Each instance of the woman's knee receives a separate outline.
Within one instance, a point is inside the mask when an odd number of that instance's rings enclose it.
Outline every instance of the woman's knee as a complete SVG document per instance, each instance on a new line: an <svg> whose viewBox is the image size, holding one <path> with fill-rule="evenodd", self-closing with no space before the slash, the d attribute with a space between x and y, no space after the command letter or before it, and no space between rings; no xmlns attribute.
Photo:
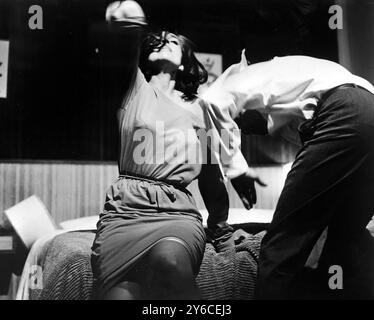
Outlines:
<svg viewBox="0 0 374 320"><path fill-rule="evenodd" d="M193 270L191 258L186 248L180 243L175 241L165 240L154 246L149 252L144 262L147 268L145 283L149 297L160 299L200 299L201 295L196 285Z"/></svg>
<svg viewBox="0 0 374 320"><path fill-rule="evenodd" d="M115 286L106 292L102 297L103 300L135 300L142 299L142 291L140 285L134 282L125 281L120 283L119 283Z"/></svg>
<svg viewBox="0 0 374 320"><path fill-rule="evenodd" d="M166 275L168 276L164 279L172 281L172 278L177 277L181 280L186 276L193 276L191 261L188 253L185 247L181 244L175 241L163 241L153 247L149 253L147 259L147 263L149 267L155 275Z"/></svg>

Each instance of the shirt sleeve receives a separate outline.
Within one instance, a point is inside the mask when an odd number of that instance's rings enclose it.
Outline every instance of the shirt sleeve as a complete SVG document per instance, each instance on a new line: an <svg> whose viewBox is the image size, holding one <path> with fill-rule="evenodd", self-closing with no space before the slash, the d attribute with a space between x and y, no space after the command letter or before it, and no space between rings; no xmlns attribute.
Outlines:
<svg viewBox="0 0 374 320"><path fill-rule="evenodd" d="M276 58L271 60L247 66L245 58L242 54L241 62L228 68L213 84L204 94L203 98L223 112L228 112L233 119L246 110L262 110L261 113L267 118L268 131L270 135L280 135L293 143L299 143L292 132L296 123L305 120L302 105L306 104L315 105L317 100L310 98L304 98L302 102L298 98L303 94L310 83L309 74L302 73L302 64L297 64L283 63L283 59Z"/></svg>
<svg viewBox="0 0 374 320"><path fill-rule="evenodd" d="M231 179L239 176L245 173L248 169L248 165L241 151L241 134L239 129L230 115L230 112L228 108L222 108L202 100L205 123L206 140L209 141L210 157L211 163L219 165L222 175L225 179Z"/></svg>
<svg viewBox="0 0 374 320"><path fill-rule="evenodd" d="M296 128L303 120L312 118L315 108L324 92L339 85L346 83L356 83L373 92L374 88L362 79L354 76L342 66L331 61L305 56L295 56L275 57L271 60L246 66L242 55L242 60L240 64L231 66L204 92L202 98L223 112L228 112L233 118L245 110L260 110L267 118L269 135L279 135L293 143L300 144Z"/></svg>

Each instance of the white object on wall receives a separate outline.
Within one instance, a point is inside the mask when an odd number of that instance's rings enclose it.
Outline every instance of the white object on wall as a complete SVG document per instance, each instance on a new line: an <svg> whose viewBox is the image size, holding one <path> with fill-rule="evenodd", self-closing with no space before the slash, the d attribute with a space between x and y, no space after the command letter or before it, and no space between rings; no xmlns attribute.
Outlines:
<svg viewBox="0 0 374 320"><path fill-rule="evenodd" d="M7 82L8 68L9 48L9 41L0 41L0 98L6 98L7 96Z"/></svg>

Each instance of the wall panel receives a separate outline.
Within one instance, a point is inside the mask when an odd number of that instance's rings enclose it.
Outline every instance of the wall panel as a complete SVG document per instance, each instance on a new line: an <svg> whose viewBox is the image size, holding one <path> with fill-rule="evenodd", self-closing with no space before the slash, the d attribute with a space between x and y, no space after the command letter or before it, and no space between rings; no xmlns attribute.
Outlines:
<svg viewBox="0 0 374 320"><path fill-rule="evenodd" d="M99 214L103 206L106 190L117 177L118 173L117 165L111 162L95 163L73 163L51 162L17 162L13 163L1 162L0 167L0 213L6 209L34 194L42 200L57 223L65 220ZM274 208L282 188L285 174L282 166L256 167L263 180L269 185L265 188L257 187L258 199L257 208L270 209ZM193 182L189 188L194 195L199 208L204 208L204 204L197 187L197 183ZM231 207L242 207L241 202L232 187L228 184Z"/></svg>

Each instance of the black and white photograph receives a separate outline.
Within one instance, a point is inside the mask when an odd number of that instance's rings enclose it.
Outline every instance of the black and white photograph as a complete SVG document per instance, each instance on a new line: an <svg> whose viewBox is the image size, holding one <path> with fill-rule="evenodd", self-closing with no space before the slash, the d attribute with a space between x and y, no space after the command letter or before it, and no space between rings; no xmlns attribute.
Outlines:
<svg viewBox="0 0 374 320"><path fill-rule="evenodd" d="M0 0L0 300L135 300L132 317L142 319L181 318L202 319L214 317L233 319L245 303L276 300L374 300L374 0Z"/></svg>

